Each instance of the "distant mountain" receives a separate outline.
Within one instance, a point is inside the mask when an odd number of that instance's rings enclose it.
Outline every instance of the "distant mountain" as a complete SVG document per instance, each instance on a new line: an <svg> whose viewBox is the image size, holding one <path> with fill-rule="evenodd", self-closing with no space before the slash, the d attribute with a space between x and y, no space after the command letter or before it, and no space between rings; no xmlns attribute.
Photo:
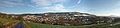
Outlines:
<svg viewBox="0 0 120 28"><path fill-rule="evenodd" d="M110 17L120 17L120 16L114 15L110 15Z"/></svg>
<svg viewBox="0 0 120 28"><path fill-rule="evenodd" d="M0 11L0 14L4 14L6 13L1 13Z"/></svg>
<svg viewBox="0 0 120 28"><path fill-rule="evenodd" d="M78 16L81 15L86 15L93 16L97 16L95 15L86 13L74 12L47 12L49 13L44 13L34 14L26 13L28 14L6 14L8 15L23 15L21 16L28 15L39 15L50 14L59 14L59 15L63 14L74 15ZM1 14L5 14L7 13L0 13Z"/></svg>
<svg viewBox="0 0 120 28"><path fill-rule="evenodd" d="M95 16L97 15L95 15L86 13L74 12L58 12L54 13L50 12L48 13L42 13L45 14L63 14L70 15L74 15L78 16L83 15Z"/></svg>

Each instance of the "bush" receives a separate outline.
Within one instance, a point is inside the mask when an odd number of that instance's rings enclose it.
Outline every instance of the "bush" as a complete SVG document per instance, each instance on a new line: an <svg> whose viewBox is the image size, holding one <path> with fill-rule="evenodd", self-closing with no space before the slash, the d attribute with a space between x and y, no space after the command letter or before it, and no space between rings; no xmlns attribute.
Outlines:
<svg viewBox="0 0 120 28"><path fill-rule="evenodd" d="M2 28L2 24L3 25L0 21L0 28Z"/></svg>

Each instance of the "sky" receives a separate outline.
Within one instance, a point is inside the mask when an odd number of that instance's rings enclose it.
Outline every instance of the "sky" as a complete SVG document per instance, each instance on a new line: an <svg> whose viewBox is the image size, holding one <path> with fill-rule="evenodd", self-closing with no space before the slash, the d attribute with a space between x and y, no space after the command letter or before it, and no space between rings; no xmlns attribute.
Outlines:
<svg viewBox="0 0 120 28"><path fill-rule="evenodd" d="M115 15L120 16L120 12L119 14L120 8L120 0L0 0L0 12L2 12L11 14L15 14L28 13L39 13L52 12L78 12L85 13L89 13L97 15Z"/></svg>

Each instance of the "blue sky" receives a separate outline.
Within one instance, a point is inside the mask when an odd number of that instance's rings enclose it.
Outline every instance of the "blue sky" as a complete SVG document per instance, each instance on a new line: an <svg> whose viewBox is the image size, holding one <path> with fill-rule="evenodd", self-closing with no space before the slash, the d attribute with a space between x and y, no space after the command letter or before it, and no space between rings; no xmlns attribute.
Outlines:
<svg viewBox="0 0 120 28"><path fill-rule="evenodd" d="M51 12L76 12L89 13L99 15L119 15L120 17L120 12L119 14L120 8L120 0L0 0L0 12L9 13L38 13Z"/></svg>

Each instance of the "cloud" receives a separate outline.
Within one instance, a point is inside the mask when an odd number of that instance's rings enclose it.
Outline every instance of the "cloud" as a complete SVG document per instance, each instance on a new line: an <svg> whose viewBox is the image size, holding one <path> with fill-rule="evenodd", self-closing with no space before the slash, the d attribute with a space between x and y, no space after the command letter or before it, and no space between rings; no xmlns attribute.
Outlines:
<svg viewBox="0 0 120 28"><path fill-rule="evenodd" d="M101 16L99 15L104 16L110 16L111 15L120 16L120 12L119 14L120 8L120 4L119 6L117 5L116 7L109 9L111 10L104 11L97 13L99 12L95 11L93 12L97 12L93 14L95 14ZM118 7L117 8L117 6L118 6Z"/></svg>
<svg viewBox="0 0 120 28"><path fill-rule="evenodd" d="M80 4L81 0L78 0L77 4Z"/></svg>
<svg viewBox="0 0 120 28"><path fill-rule="evenodd" d="M36 7L37 5L40 10L46 10L43 12L63 12L68 11L63 4L65 1L68 1L66 0L32 0L32 3L33 1L36 5Z"/></svg>
<svg viewBox="0 0 120 28"><path fill-rule="evenodd" d="M120 11L119 13L120 9L120 4L119 6L117 5L116 7L112 9L110 13L114 15L116 15L120 16Z"/></svg>
<svg viewBox="0 0 120 28"><path fill-rule="evenodd" d="M23 5L25 4L16 3L8 1L2 1L2 3L0 3L0 6L7 7L11 7L16 6Z"/></svg>
<svg viewBox="0 0 120 28"><path fill-rule="evenodd" d="M2 1L2 0L0 2L0 6L3 7L16 7L25 6L29 6L33 7L34 6L27 4L23 3L22 4L23 0L17 0L19 1L15 0L6 0Z"/></svg>
<svg viewBox="0 0 120 28"><path fill-rule="evenodd" d="M38 6L42 6L42 7L46 6L50 6L54 4L55 3L62 3L66 1L64 0L32 0L32 2L33 2Z"/></svg>
<svg viewBox="0 0 120 28"><path fill-rule="evenodd" d="M17 10L19 10L18 12L16 12L17 13L19 12L20 13L20 12L23 13L23 12L29 12L30 13L31 12L31 13L34 13L34 12L72 12L75 11L75 12L79 12L79 9L77 10L76 9L70 9L70 8L66 7L65 2L66 4L70 4L71 3L73 4L75 3L75 4L79 4L80 3L80 0L73 1L73 0L32 0L32 1L30 1L31 2L31 4L28 4L26 3L27 2L29 3L29 1L23 1L23 0L3 0L3 1L0 1L0 5L1 7L13 7L12 10L16 10L16 9L13 9L17 7L17 8L20 8L21 10L18 9ZM31 11L30 9L31 9L31 7L34 7L35 9L32 10L32 12ZM21 5L22 7L26 7L26 8L21 8ZM27 11L23 11L26 10L26 8L27 8ZM68 6L71 6L71 5L68 5ZM77 5L74 6L76 7ZM78 1L77 3L76 1ZM27 7L29 7L28 9ZM34 5L34 6L31 6ZM31 5L31 4L33 4ZM35 10L35 9L37 9ZM72 1L72 2L71 1ZM72 2L73 2L73 3ZM27 6L27 7L26 6ZM71 7L72 8L72 7ZM7 9L6 9L7 10ZM30 10L30 11L29 10ZM9 12L9 11L8 12Z"/></svg>
<svg viewBox="0 0 120 28"><path fill-rule="evenodd" d="M66 8L62 5L64 4L57 4L52 6L46 7L41 8L48 11L45 12L82 12L89 13L84 11L86 10L82 10L79 8L75 8L69 9L71 8Z"/></svg>
<svg viewBox="0 0 120 28"><path fill-rule="evenodd" d="M69 11L61 4L57 4L52 6L46 7L42 8L48 11L46 12L64 12Z"/></svg>
<svg viewBox="0 0 120 28"><path fill-rule="evenodd" d="M119 13L120 9L120 1L117 1L117 2L113 8L111 8L110 13L112 15L120 16L120 11Z"/></svg>
<svg viewBox="0 0 120 28"><path fill-rule="evenodd" d="M74 9L70 9L63 4L68 3L68 1L71 2L69 1L73 1L71 0L32 0L32 2L33 2L37 5L39 9L44 10L47 12L66 12L77 11ZM79 4L80 4L81 0L75 0L77 1L76 4ZM78 5L74 5L76 6ZM71 8L72 8L72 7L71 6ZM79 10L78 9L78 11L79 11Z"/></svg>
<svg viewBox="0 0 120 28"><path fill-rule="evenodd" d="M46 9L57 10L65 10L64 6L60 4L58 4L56 5L51 6L47 7L43 7Z"/></svg>
<svg viewBox="0 0 120 28"><path fill-rule="evenodd" d="M51 2L47 0L33 0L34 3L39 6L47 6L51 4Z"/></svg>
<svg viewBox="0 0 120 28"><path fill-rule="evenodd" d="M69 0L51 0L52 3L63 3Z"/></svg>

